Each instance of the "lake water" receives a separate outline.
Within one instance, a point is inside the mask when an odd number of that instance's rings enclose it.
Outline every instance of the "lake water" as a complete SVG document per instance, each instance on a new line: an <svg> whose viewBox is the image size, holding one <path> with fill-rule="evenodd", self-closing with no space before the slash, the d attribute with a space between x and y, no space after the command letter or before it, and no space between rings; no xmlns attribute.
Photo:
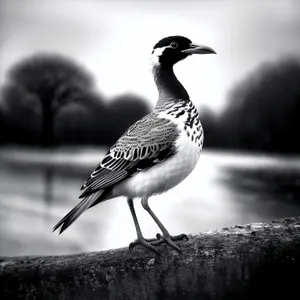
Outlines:
<svg viewBox="0 0 300 300"><path fill-rule="evenodd" d="M105 202L87 211L69 228L61 235L52 232L52 227L77 203L81 185L103 156L104 150L98 149L60 150L53 153L5 148L0 150L0 255L44 255L67 254L85 251L95 251L126 246L136 238L135 228L125 198L119 198ZM229 226L254 222L265 222L284 217L300 215L300 158L241 154L204 151L196 168L186 180L169 192L152 198L149 203L153 210L172 234L187 233L196 233L203 230L218 229ZM145 237L154 237L159 230L154 222L141 206L140 201L136 199L135 206L142 230Z"/></svg>

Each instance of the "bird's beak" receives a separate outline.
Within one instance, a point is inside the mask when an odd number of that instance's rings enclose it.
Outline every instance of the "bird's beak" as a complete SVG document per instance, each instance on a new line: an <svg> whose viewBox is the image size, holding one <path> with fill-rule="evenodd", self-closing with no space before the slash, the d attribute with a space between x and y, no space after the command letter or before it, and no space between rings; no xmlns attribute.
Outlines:
<svg viewBox="0 0 300 300"><path fill-rule="evenodd" d="M184 53L191 54L216 54L215 50L214 50L210 47L204 45L200 45L193 43L191 43L189 48L181 51Z"/></svg>

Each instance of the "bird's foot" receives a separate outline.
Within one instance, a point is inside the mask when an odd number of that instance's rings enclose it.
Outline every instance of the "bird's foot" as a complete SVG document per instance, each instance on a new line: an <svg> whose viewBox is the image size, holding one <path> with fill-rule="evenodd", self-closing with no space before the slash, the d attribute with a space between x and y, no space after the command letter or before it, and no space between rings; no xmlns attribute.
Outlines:
<svg viewBox="0 0 300 300"><path fill-rule="evenodd" d="M183 233L184 234L174 235L169 235L169 237L170 237L172 241L188 241L189 239L187 235Z"/></svg>
<svg viewBox="0 0 300 300"><path fill-rule="evenodd" d="M135 246L140 244L154 252L158 255L160 255L159 251L154 247L159 240L155 238L151 239L146 239L142 237L140 237L134 241L133 242L129 244L129 250L132 251L132 250Z"/></svg>
<svg viewBox="0 0 300 300"><path fill-rule="evenodd" d="M161 244L165 242L166 243L172 247L172 248L176 250L180 253L181 253L181 251L180 249L174 241L186 240L186 241L188 240L188 236L186 234L182 234L173 236L167 233L162 235L161 234L157 234L157 241L155 241L151 244L156 245Z"/></svg>
<svg viewBox="0 0 300 300"><path fill-rule="evenodd" d="M129 248L129 250L132 250L135 246L139 244L144 246L155 252L155 253L159 255L159 251L155 248L155 246L160 245L164 243L166 243L172 247L174 249L180 253L181 253L181 251L179 247L173 242L176 241L184 240L188 241L188 237L186 234L182 234L173 236L169 234L166 234L162 235L159 233L157 233L156 238L149 239L141 238L136 239L134 242L130 243Z"/></svg>

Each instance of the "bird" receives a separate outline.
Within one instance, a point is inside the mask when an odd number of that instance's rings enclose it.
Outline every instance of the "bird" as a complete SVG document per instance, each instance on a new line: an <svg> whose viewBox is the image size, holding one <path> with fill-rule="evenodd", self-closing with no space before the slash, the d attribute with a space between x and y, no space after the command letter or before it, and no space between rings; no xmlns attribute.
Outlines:
<svg viewBox="0 0 300 300"><path fill-rule="evenodd" d="M53 227L53 231L59 229L59 234L66 230L75 220L87 210L105 201L121 196L126 197L138 238L128 246L131 251L138 243L160 255L157 245L166 244L181 253L181 248L174 242L184 239L188 239L187 234L171 235L150 207L148 201L151 196L161 194L173 188L185 179L190 174L197 164L204 143L204 131L196 108L191 100L187 91L179 81L174 72L174 65L192 55L197 54L217 54L211 47L194 43L188 38L178 35L173 35L161 39L154 45L150 57L150 63L154 80L158 93L157 103L151 112L131 125L107 152L88 178L81 187L82 193L79 197L81 201ZM141 199L142 206L149 214L160 229L162 234L157 234L156 238L146 239L142 233L135 210L133 199Z"/></svg>

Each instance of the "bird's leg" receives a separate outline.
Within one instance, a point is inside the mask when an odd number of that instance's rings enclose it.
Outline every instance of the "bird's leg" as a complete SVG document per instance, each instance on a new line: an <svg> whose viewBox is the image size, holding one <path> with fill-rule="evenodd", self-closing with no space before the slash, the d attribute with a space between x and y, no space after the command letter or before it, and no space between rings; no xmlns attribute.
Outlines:
<svg viewBox="0 0 300 300"><path fill-rule="evenodd" d="M180 248L173 242L175 241L184 239L188 239L187 235L186 234L182 234L174 236L171 236L165 227L151 209L148 204L148 198L142 198L142 200L141 202L143 207L150 215L156 223L161 230L163 234L162 236L158 234L157 237L159 240L156 242L151 243L157 245L165 241L168 244L179 252L181 252Z"/></svg>
<svg viewBox="0 0 300 300"><path fill-rule="evenodd" d="M132 250L132 249L135 245L140 244L148 248L158 254L159 254L158 250L152 245L151 246L151 242L156 241L156 239L148 239L148 240L143 237L138 221L135 211L134 207L133 200L132 198L128 198L127 200L132 216L136 230L137 234L137 240L136 240L129 245L129 249Z"/></svg>

